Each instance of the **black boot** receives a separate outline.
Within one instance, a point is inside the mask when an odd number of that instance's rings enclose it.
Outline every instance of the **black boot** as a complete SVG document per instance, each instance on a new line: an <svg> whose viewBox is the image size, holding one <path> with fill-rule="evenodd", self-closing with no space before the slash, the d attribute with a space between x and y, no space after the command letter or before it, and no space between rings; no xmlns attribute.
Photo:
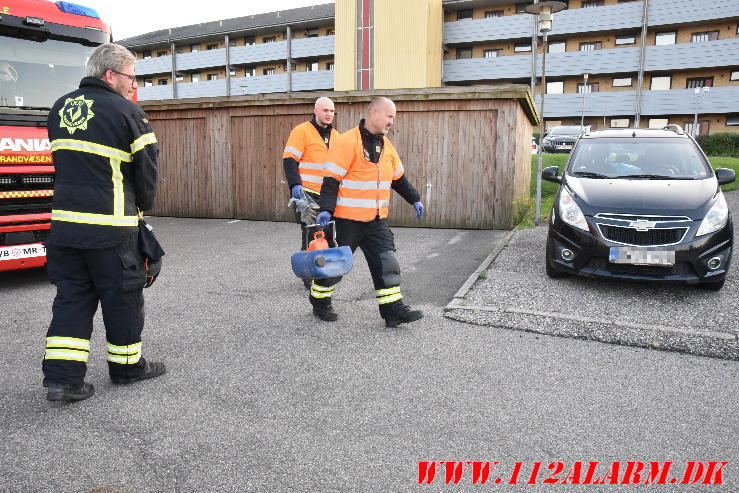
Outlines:
<svg viewBox="0 0 739 493"><path fill-rule="evenodd" d="M303 279L304 288L310 290L311 288L312 283L312 279Z"/></svg>
<svg viewBox="0 0 739 493"><path fill-rule="evenodd" d="M423 312L419 310L412 310L409 306L405 305L399 300L396 306L394 302L388 311L387 309L384 314L381 308L381 316L385 319L386 327L390 327L393 328L398 326L399 324L412 322L421 319L423 316Z"/></svg>
<svg viewBox="0 0 739 493"><path fill-rule="evenodd" d="M94 394L94 385L84 382L82 384L76 385L63 385L52 383L48 383L47 400L52 401L60 401L67 402L83 400L88 398Z"/></svg>
<svg viewBox="0 0 739 493"><path fill-rule="evenodd" d="M334 310L330 303L326 305L314 305L313 309L313 313L320 319L324 321L331 322L338 320L338 314Z"/></svg>
<svg viewBox="0 0 739 493"><path fill-rule="evenodd" d="M166 373L166 368L163 362L151 362L144 360L144 369L138 376L111 376L112 383L116 385L124 385L133 383L138 381L155 378Z"/></svg>

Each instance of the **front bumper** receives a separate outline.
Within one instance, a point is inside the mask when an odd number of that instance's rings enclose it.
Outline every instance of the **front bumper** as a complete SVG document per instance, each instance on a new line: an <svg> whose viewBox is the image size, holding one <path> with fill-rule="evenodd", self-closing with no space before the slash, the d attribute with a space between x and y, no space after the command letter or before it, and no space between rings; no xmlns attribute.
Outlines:
<svg viewBox="0 0 739 493"><path fill-rule="evenodd" d="M614 246L625 246L605 240L589 219L590 232L586 232L559 221L554 225L550 223L547 244L547 262L557 270L586 277L614 278L645 281L661 281L693 284L719 282L725 278L730 267L733 248L733 226L730 220L722 230L694 239L694 234L700 221L696 221L679 244L655 247L661 250L671 250L675 252L675 263L671 266L623 264L616 264L609 261L610 248ZM716 257L721 258L720 268L710 269L707 264L709 260ZM569 262L563 259L561 253L564 248L571 250L575 255Z"/></svg>

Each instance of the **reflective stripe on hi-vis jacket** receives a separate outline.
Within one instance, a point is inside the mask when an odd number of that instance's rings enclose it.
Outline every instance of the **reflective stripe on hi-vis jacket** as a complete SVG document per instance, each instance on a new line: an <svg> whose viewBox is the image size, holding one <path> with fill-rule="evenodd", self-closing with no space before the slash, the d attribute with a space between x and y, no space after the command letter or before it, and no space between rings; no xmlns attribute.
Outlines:
<svg viewBox="0 0 739 493"><path fill-rule="evenodd" d="M403 166L396 151L388 139L384 137L383 149L378 163L373 163L365 158L361 134L358 126L342 135L332 143L327 160L324 164L325 176L333 178L340 182L333 216L358 221L371 221L377 217L386 218L388 213L392 181L401 178L404 173Z"/></svg>
<svg viewBox="0 0 739 493"><path fill-rule="evenodd" d="M328 150L327 144L310 121L297 125L291 132L283 152L283 159L292 158L300 164L298 169L301 179L301 186L320 194L324 174L323 166ZM339 134L336 130L332 130L330 136L329 143L333 143L334 139L338 138Z"/></svg>

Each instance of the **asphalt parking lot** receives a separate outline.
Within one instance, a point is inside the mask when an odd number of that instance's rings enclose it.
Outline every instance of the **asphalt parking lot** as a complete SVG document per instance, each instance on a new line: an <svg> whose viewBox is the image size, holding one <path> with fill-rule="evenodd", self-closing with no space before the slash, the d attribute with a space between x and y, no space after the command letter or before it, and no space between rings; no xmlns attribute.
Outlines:
<svg viewBox="0 0 739 493"><path fill-rule="evenodd" d="M168 375L127 387L114 387L107 378L102 320L96 317L88 376L97 393L86 401L58 407L48 405L41 386L40 363L54 290L41 271L0 275L0 351L0 421L4 426L0 449L0 492L350 492L409 491L417 489L418 461L500 460L508 472L516 460L530 470L533 461L642 460L672 461L729 460L723 482L711 491L735 491L739 485L736 398L739 388L739 367L736 362L464 323L443 317L443 308L486 257L500 245L508 232L395 228L406 300L427 313L423 320L397 329L385 329L378 315L365 262L359 255L355 269L337 288L335 304L341 320L333 324L320 323L311 315L301 282L290 273L288 260L298 233L294 224L242 221L151 218L167 251L165 270L156 285L147 292L147 327L144 333L144 356L168 364ZM469 491L469 477L461 486L443 484L423 485L425 491ZM546 485L507 485L505 490L551 491ZM633 491L633 486L608 485L598 491Z"/></svg>
<svg viewBox="0 0 739 493"><path fill-rule="evenodd" d="M593 279L572 276L559 279L549 279L544 272L544 256L547 226L517 231L507 238L506 245L479 271L484 273L465 288L447 308L446 315L454 319L470 323L534 331L540 333L685 352L700 355L739 360L739 279L735 257L725 287L718 292L704 290L693 286L658 283L640 283ZM728 192L726 196L734 221L739 217L739 192ZM735 244L739 244L739 231L735 224Z"/></svg>

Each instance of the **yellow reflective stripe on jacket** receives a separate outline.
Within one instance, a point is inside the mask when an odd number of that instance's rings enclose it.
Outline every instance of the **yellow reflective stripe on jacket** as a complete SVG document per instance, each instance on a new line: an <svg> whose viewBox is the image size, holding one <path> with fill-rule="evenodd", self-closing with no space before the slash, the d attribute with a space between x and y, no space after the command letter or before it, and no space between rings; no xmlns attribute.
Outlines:
<svg viewBox="0 0 739 493"><path fill-rule="evenodd" d="M111 147L106 146L92 142L72 139L57 139L51 142L51 151L66 150L85 152L98 155L109 158L118 159L122 161L129 162L133 161L130 153Z"/></svg>
<svg viewBox="0 0 739 493"><path fill-rule="evenodd" d="M134 141L131 145L131 154L134 154L140 150L142 150L146 145L153 144L157 143L157 141L154 133L148 133L143 135Z"/></svg>
<svg viewBox="0 0 739 493"><path fill-rule="evenodd" d="M88 351L77 350L69 349L46 349L44 359L47 360L63 360L76 361L86 363L88 359L89 353Z"/></svg>
<svg viewBox="0 0 739 493"><path fill-rule="evenodd" d="M127 216L123 215L117 216L112 215L88 213L52 209L51 220L86 224L110 226L134 227L138 225L138 216Z"/></svg>
<svg viewBox="0 0 739 493"><path fill-rule="evenodd" d="M142 347L142 341L134 344L126 346L118 346L108 343L107 345L108 351L113 353L132 354L140 351Z"/></svg>
<svg viewBox="0 0 739 493"><path fill-rule="evenodd" d="M66 348L77 349L90 350L90 340L68 337L46 337L46 347L49 348L53 347L60 348Z"/></svg>
<svg viewBox="0 0 739 493"><path fill-rule="evenodd" d="M113 215L117 217L124 215L124 199L123 176L121 172L120 164L121 164L120 160L110 158L110 163L112 170L113 194L114 201L113 206Z"/></svg>

